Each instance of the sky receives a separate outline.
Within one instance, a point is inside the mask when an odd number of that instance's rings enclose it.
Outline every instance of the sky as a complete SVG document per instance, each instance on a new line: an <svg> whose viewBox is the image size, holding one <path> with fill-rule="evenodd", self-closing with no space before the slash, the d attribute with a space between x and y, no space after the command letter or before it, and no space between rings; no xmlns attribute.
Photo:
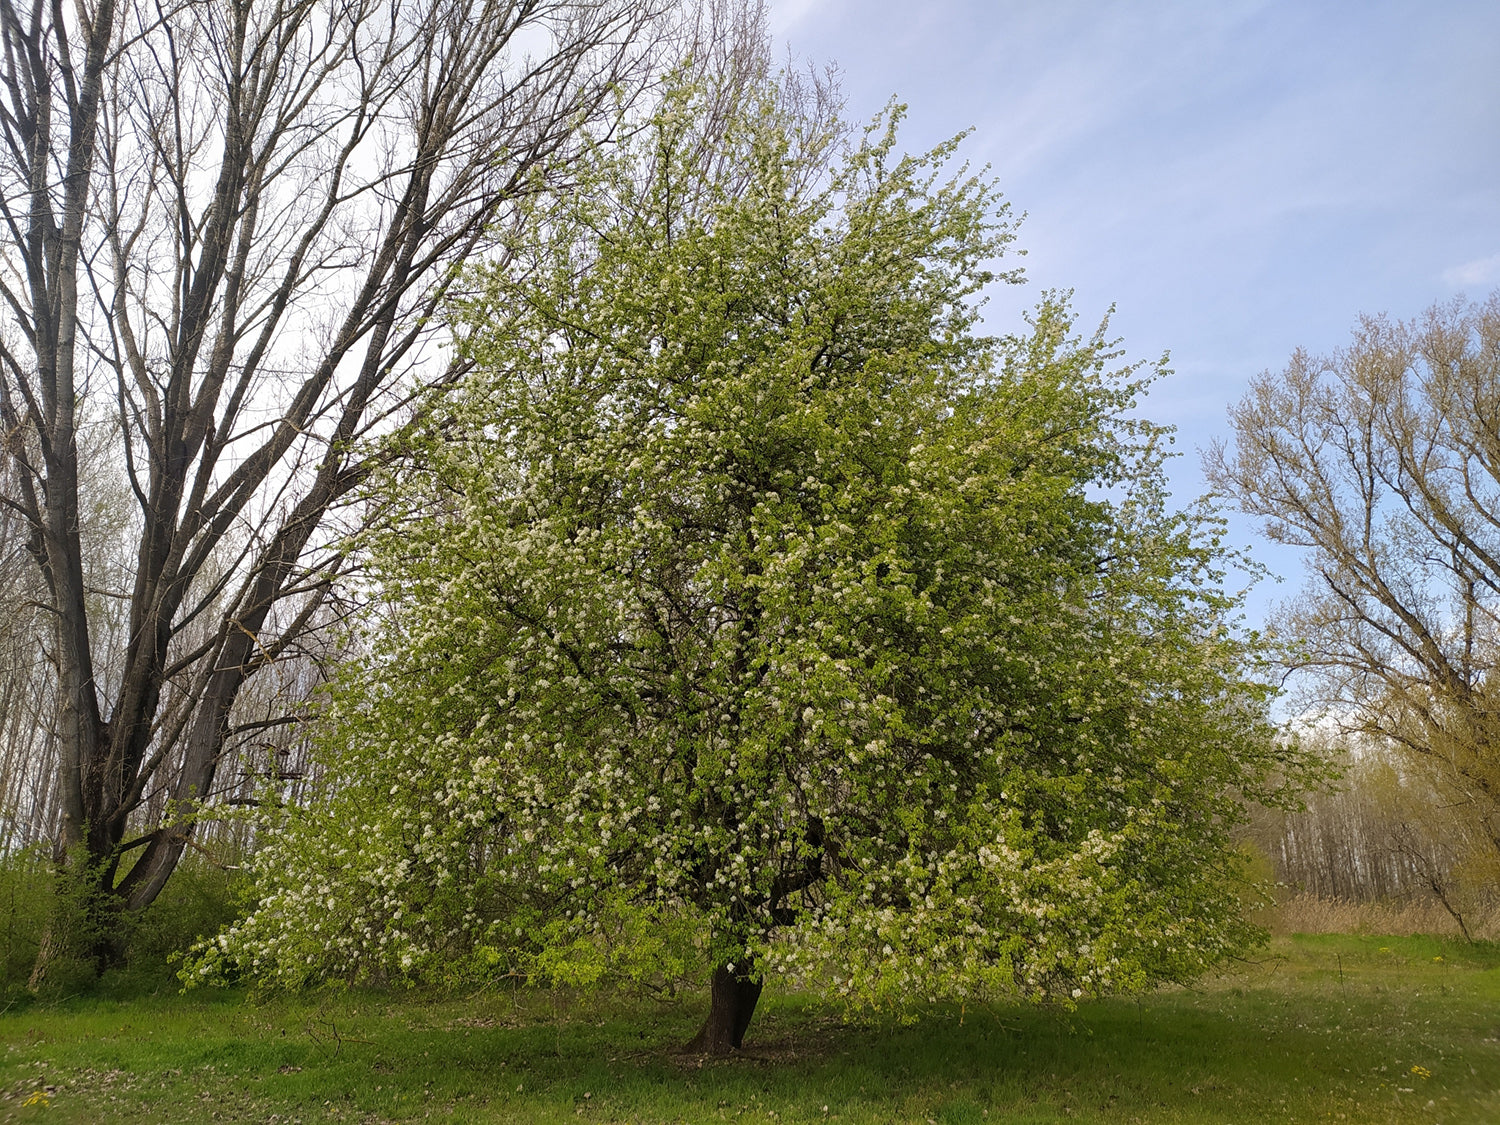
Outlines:
<svg viewBox="0 0 1500 1125"><path fill-rule="evenodd" d="M1185 504L1205 491L1198 450L1229 434L1226 411L1259 372L1281 370L1297 347L1324 355L1346 344L1361 312L1407 319L1459 295L1480 300L1500 286L1500 4L1492 0L1132 0L771 0L771 29L781 51L804 63L837 65L850 119L866 121L894 97L910 107L902 147L918 152L965 129L974 130L962 152L977 165L988 164L1013 208L1026 215L1017 240L1028 283L994 293L985 314L991 332L1011 331L1044 289L1072 289L1081 324L1091 327L1114 305L1111 327L1132 358L1151 359L1169 351L1174 375L1154 387L1141 413L1178 429L1179 456L1171 467L1174 497ZM1232 536L1285 581L1258 585L1246 603L1251 626L1302 584L1302 559L1259 540L1254 523L1235 518Z"/></svg>

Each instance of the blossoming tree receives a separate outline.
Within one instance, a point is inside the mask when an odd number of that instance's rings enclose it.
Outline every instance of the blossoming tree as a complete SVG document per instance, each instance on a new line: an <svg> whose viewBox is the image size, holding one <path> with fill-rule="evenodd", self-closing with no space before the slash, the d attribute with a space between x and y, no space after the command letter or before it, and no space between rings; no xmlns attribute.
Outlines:
<svg viewBox="0 0 1500 1125"><path fill-rule="evenodd" d="M600 156L569 197L539 199L502 265L481 273L460 334L477 373L433 410L428 439L378 489L389 513L370 549L387 609L367 660L348 670L323 719L328 763L322 804L288 813L257 861L264 895L251 917L200 952L192 973L249 972L294 985L332 973L452 979L510 973L568 982L711 974L711 1009L693 1047L713 1053L739 1047L767 973L787 973L855 1002L1002 994L1072 999L1192 976L1246 940L1230 833L1245 797L1277 800L1304 765L1273 737L1220 581L1211 518L1165 510L1160 429L1127 414L1151 371L1125 366L1102 335L1078 337L1060 300L1046 299L1021 336L978 335L977 299L1014 227L987 180L943 173L953 145L918 159L896 155L892 112L857 144L770 92L713 133L704 98L685 91L629 146Z"/></svg>

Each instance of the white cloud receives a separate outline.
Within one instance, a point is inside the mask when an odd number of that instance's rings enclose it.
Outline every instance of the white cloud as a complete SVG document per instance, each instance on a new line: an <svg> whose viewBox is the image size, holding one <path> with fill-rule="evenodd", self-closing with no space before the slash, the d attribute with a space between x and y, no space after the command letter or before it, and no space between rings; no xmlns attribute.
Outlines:
<svg viewBox="0 0 1500 1125"><path fill-rule="evenodd" d="M1443 272L1442 279L1446 284L1456 287L1484 285L1496 281L1500 281L1500 253L1451 267Z"/></svg>

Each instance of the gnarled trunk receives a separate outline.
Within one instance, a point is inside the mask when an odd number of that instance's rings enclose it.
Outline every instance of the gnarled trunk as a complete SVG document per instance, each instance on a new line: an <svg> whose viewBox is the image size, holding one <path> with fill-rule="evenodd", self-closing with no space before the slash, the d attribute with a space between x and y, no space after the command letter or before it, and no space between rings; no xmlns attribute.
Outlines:
<svg viewBox="0 0 1500 1125"><path fill-rule="evenodd" d="M744 1035L750 1024L763 987L763 980L738 971L727 964L716 967L711 980L710 1009L699 1032L684 1048L684 1052L710 1055L724 1055L741 1048Z"/></svg>

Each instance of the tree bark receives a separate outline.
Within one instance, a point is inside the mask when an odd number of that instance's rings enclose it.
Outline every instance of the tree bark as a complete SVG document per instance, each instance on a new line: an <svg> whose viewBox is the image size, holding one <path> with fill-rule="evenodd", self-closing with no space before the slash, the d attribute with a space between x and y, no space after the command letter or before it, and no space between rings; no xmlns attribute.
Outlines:
<svg viewBox="0 0 1500 1125"><path fill-rule="evenodd" d="M752 976L725 963L716 968L711 979L710 1009L699 1032L684 1048L685 1053L709 1055L726 1055L741 1048L763 988L763 978Z"/></svg>

